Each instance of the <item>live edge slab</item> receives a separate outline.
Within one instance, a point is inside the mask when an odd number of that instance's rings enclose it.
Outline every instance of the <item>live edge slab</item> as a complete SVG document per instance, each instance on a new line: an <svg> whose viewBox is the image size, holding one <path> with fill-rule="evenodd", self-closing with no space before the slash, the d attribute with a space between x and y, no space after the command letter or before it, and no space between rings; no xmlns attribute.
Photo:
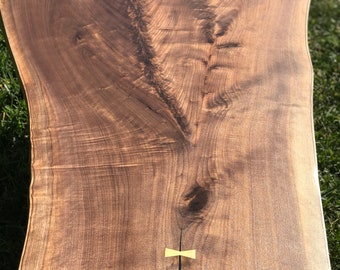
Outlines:
<svg viewBox="0 0 340 270"><path fill-rule="evenodd" d="M30 116L31 160L32 181L31 185L29 223L20 269L210 269L214 270L283 269L330 269L318 183L312 113L312 69L307 43L308 0L163 0L1 0L1 13L8 38L26 93Z"/></svg>

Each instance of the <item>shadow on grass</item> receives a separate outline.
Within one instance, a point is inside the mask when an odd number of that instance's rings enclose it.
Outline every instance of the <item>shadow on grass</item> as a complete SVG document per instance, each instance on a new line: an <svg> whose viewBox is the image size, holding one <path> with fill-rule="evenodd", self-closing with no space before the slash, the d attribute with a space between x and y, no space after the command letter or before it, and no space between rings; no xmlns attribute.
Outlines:
<svg viewBox="0 0 340 270"><path fill-rule="evenodd" d="M28 197L30 177L29 158L29 136L27 106L21 90L20 84L13 61L7 49L5 39L2 30L0 29L0 113L0 218L0 269L5 270L14 269L18 268L26 232L29 204Z"/></svg>

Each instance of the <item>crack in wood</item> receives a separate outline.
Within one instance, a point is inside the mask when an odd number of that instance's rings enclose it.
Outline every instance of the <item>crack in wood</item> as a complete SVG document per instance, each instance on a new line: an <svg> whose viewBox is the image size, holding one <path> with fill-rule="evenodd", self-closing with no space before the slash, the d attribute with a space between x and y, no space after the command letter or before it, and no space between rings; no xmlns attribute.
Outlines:
<svg viewBox="0 0 340 270"><path fill-rule="evenodd" d="M182 239L183 231L184 230L180 229L180 236L179 247L179 251L182 251ZM181 256L178 256L178 261L179 259L178 264L179 268L177 269L181 270L182 268L182 263Z"/></svg>

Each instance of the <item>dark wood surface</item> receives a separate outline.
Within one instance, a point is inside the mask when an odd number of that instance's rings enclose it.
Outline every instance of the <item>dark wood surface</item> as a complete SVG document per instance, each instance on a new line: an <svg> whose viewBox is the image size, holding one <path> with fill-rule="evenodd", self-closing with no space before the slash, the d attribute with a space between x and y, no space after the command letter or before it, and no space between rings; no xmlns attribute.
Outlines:
<svg viewBox="0 0 340 270"><path fill-rule="evenodd" d="M160 1L124 0L2 0L1 12L8 37L25 89L29 108L32 151L32 183L30 193L31 204L27 236L21 263L21 269L310 269L330 269L320 201L312 120L312 69L307 45L306 28L309 1L232 0L228 1L182 0ZM165 248L196 251L196 259L164 256Z"/></svg>

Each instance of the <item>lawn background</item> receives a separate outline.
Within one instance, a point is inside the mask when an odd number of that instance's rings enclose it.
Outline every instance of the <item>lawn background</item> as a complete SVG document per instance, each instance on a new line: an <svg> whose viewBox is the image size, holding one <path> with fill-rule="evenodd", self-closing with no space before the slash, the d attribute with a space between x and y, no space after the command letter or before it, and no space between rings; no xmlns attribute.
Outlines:
<svg viewBox="0 0 340 270"><path fill-rule="evenodd" d="M312 0L309 19L309 44L314 70L314 119L320 183L331 261L333 270L340 269L340 202L339 198L340 176L340 95L339 91L340 81L339 75L340 69L339 43L340 29L340 8L338 0ZM0 269L4 270L17 269L21 254L26 230L28 210L28 196L30 177L30 166L29 155L30 151L28 118L26 105L21 86L10 54L7 49L3 30L0 31L0 179Z"/></svg>

